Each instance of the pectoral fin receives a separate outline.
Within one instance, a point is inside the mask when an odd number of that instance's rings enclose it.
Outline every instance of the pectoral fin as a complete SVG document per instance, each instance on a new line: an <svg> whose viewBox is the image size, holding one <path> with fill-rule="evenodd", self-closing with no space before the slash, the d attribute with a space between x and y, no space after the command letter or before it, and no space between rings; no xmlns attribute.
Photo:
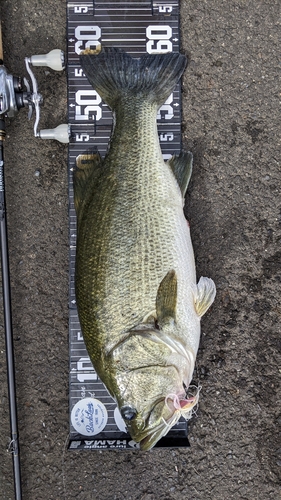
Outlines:
<svg viewBox="0 0 281 500"><path fill-rule="evenodd" d="M216 293L216 288L214 283L212 279L205 277L201 277L198 283L194 288L194 299L195 309L199 317L202 317L213 303Z"/></svg>
<svg viewBox="0 0 281 500"><path fill-rule="evenodd" d="M157 320L160 326L166 323L171 321L171 319L175 319L176 315L177 293L177 279L175 271L171 269L166 275L161 282L158 289L156 300L156 310Z"/></svg>
<svg viewBox="0 0 281 500"><path fill-rule="evenodd" d="M183 197L184 197L191 177L192 171L193 156L191 152L181 152L179 156L174 156L167 162L171 168L173 172L181 190Z"/></svg>
<svg viewBox="0 0 281 500"><path fill-rule="evenodd" d="M78 216L81 209L83 203L87 197L87 193L89 185L95 178L99 176L101 172L102 160L99 153L80 154L76 159L76 164L77 168L74 172L73 176L74 194L74 202L76 211Z"/></svg>

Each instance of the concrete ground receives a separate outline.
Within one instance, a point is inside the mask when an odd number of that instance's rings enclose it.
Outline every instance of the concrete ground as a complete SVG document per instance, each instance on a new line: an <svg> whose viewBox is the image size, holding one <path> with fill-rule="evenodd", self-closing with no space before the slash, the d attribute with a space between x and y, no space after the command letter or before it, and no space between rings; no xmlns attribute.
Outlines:
<svg viewBox="0 0 281 500"><path fill-rule="evenodd" d="M7 127L5 162L16 372L23 493L23 500L112 500L182 500L263 500L279 498L281 457L280 428L280 284L281 280L280 117L280 0L181 0L182 51L190 56L183 84L183 138L185 148L193 150L195 158L194 172L186 200L186 213L190 221L198 274L212 277L217 284L217 299L202 321L202 338L194 378L202 386L199 409L190 426L190 448L175 450L153 450L149 453L104 451L70 452L66 450L68 435L68 231L67 146L54 142L44 142L34 138L24 109ZM66 47L66 6L64 1L44 0L1 0L0 11L3 27L5 66L14 74L25 75L24 56ZM12 461L7 449L10 439L5 361L3 321L1 316L0 323L1 362L0 369L1 396L0 497L4 500L13 499ZM66 75L38 69L39 89L46 98L42 113L42 127L53 127L66 120L67 91Z"/></svg>

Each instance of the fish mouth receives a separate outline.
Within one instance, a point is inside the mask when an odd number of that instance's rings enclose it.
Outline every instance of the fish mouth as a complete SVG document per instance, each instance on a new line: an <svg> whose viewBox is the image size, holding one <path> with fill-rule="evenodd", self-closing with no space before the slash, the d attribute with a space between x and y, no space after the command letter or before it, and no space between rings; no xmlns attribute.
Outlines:
<svg viewBox="0 0 281 500"><path fill-rule="evenodd" d="M182 415L186 420L190 419L193 413L194 406L197 405L199 396L200 388L198 388L197 394L187 399L181 399L175 394L169 394L165 399L165 403L166 407L172 410L172 414L167 420L162 416L160 422L150 429L143 433L144 438L141 435L139 441L140 445L140 449L143 451L147 451L151 449L160 439L166 435L173 426L177 423ZM173 407L172 409L171 404Z"/></svg>
<svg viewBox="0 0 281 500"><path fill-rule="evenodd" d="M173 425L175 425L175 421L174 421L170 424L168 424L163 418L163 421L148 433L144 438L140 440L139 445L140 443L140 449L143 451L148 451L152 449L159 440L167 434ZM178 414L178 418L177 420L181 417Z"/></svg>
<svg viewBox="0 0 281 500"><path fill-rule="evenodd" d="M171 426L164 421L163 422L163 423L155 429L149 432L149 433L145 438L141 439L140 443L140 449L143 451L148 451L155 446L155 445L160 439L166 435L169 430L170 430Z"/></svg>
<svg viewBox="0 0 281 500"><path fill-rule="evenodd" d="M147 412L146 417L142 418L142 425L139 425L140 423L135 426L137 422L133 421L131 425L127 425L130 434L133 440L138 443L142 451L148 451L169 431L171 427L174 423L173 414L169 411L168 421L162 416L154 422L149 422L153 413L158 405L165 405L165 398L161 398L156 402L151 410ZM171 420L173 420L171 426L170 423Z"/></svg>
<svg viewBox="0 0 281 500"><path fill-rule="evenodd" d="M178 411L173 414L173 412L167 420L162 416L160 420L149 428L143 430L136 440L139 444L142 451L147 451L151 449L159 440L167 434L173 425L178 421L181 415ZM165 403L165 399L160 400L158 402L150 413L150 416L153 412L153 411L158 404Z"/></svg>

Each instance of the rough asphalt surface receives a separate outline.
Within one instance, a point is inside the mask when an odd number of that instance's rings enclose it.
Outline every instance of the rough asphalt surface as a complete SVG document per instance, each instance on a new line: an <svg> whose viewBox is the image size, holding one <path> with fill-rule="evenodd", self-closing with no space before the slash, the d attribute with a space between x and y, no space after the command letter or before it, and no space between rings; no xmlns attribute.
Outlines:
<svg viewBox="0 0 281 500"><path fill-rule="evenodd" d="M183 138L185 148L193 151L195 158L194 171L186 202L186 213L190 221L198 274L212 277L217 285L217 300L202 321L202 336L194 380L202 386L199 409L190 426L190 449L123 452L106 451L70 452L66 450L68 435L68 229L67 147L54 141L46 142L33 138L32 123L28 123L25 109L8 126L5 146L7 203L19 424L23 493L23 500L112 500L182 500L224 500L228 499L263 500L280 498L281 443L278 437L281 422L280 407L280 284L281 280L280 121L279 68L280 0L182 0L181 8L182 51L188 54L190 61L183 80ZM3 26L5 66L14 74L25 75L24 56L66 47L66 6L64 1L44 0L2 0L0 10ZM13 499L12 460L7 450L10 439L6 377L3 320L1 316L0 323L1 363L0 374L1 394L0 497L4 500ZM45 96L41 128L53 127L66 120L67 89L66 75L37 69L40 92Z"/></svg>

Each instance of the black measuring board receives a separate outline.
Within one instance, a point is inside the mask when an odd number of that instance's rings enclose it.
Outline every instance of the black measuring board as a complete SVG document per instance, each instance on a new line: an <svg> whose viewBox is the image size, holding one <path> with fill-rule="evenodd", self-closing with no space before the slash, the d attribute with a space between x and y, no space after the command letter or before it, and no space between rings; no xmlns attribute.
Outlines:
<svg viewBox="0 0 281 500"><path fill-rule="evenodd" d="M103 158L106 153L112 128L112 113L88 82L80 66L79 53L87 48L94 49L101 47L120 47L134 57L138 57L145 53L179 52L179 1L155 0L147 0L83 1L79 0L67 2L68 26L67 30L68 50L68 112L71 135L68 166L69 178L69 249L70 262L69 295L70 381L69 393L70 415L70 438L69 449L99 449L134 448L139 447L132 440L127 432L115 403L98 377L90 361L83 339L78 317L75 298L74 279L76 244L76 216L74 206L72 178L78 156L98 150ZM164 160L181 151L181 105L180 86L179 83L159 111L157 119L159 138ZM174 447L189 446L186 421L181 419L156 446ZM89 425L85 427L80 421L87 415Z"/></svg>

